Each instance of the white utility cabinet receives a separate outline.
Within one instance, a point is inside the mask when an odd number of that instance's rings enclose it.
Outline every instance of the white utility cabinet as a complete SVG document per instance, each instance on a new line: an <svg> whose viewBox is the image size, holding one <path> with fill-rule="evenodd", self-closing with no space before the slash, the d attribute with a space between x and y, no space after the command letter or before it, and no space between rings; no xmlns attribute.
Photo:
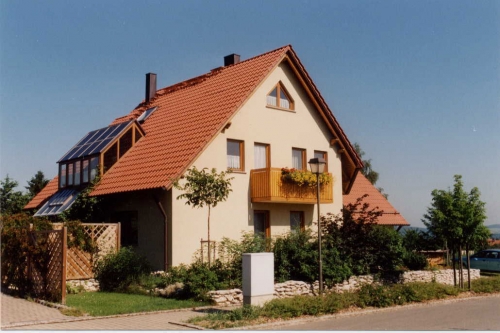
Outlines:
<svg viewBox="0 0 500 333"><path fill-rule="evenodd" d="M242 302L246 305L255 305L260 306L274 297L274 253L247 253L243 254L243 259L242 266L243 270L242 274L243 294L244 298Z"/></svg>

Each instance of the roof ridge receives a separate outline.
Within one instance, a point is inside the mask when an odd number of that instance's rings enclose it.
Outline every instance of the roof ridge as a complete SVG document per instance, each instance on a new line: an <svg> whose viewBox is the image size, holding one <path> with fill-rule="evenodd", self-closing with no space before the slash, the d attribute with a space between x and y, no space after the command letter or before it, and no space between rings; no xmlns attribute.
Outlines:
<svg viewBox="0 0 500 333"><path fill-rule="evenodd" d="M236 66L256 59L267 55L271 53L276 52L282 49L291 48L291 44L289 44L273 50L260 54L239 62L235 64L226 66L221 66L213 69L209 72L200 75L174 84L157 90L157 94L161 96L170 93L186 88L190 87L203 82L210 77L215 75L219 73L228 68Z"/></svg>

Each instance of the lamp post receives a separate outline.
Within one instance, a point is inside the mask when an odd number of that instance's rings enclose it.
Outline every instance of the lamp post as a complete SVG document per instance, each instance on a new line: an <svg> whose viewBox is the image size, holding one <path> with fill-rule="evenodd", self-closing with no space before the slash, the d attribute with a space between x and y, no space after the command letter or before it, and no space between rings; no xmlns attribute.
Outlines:
<svg viewBox="0 0 500 333"><path fill-rule="evenodd" d="M318 250L319 272L319 293L322 294L323 292L323 285L322 262L322 258L321 249L322 245L321 238L320 212L320 175L324 172L326 161L322 158L313 158L308 161L312 173L316 175L317 181L317 202L318 232Z"/></svg>

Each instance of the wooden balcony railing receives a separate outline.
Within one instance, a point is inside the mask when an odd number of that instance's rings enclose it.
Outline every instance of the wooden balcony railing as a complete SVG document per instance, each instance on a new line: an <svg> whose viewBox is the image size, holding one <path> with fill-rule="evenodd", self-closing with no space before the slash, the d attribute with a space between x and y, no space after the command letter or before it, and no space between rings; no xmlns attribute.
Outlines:
<svg viewBox="0 0 500 333"><path fill-rule="evenodd" d="M263 202L313 204L317 202L316 195L317 187L301 186L291 183L282 182L281 177L281 168L264 168L260 169L253 169L250 173L251 202ZM333 186L334 180L328 184L320 186L320 203L333 203Z"/></svg>

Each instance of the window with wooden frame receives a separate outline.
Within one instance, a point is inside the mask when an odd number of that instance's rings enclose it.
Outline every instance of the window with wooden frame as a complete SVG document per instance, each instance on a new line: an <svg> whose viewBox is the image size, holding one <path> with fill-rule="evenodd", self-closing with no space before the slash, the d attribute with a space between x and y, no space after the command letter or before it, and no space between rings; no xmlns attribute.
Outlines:
<svg viewBox="0 0 500 333"><path fill-rule="evenodd" d="M316 151L315 149L314 154L314 158L322 158L326 162L324 170L324 172L328 172L328 159L327 152L321 151Z"/></svg>
<svg viewBox="0 0 500 333"><path fill-rule="evenodd" d="M303 231L305 230L304 216L304 212L302 211L291 211L290 214L290 228L292 232Z"/></svg>
<svg viewBox="0 0 500 333"><path fill-rule="evenodd" d="M244 141L229 139L227 141L227 168L233 171L244 171Z"/></svg>
<svg viewBox="0 0 500 333"><path fill-rule="evenodd" d="M292 168L294 168L298 170L307 170L306 150L305 149L297 148L292 148Z"/></svg>
<svg viewBox="0 0 500 333"><path fill-rule="evenodd" d="M59 187L62 188L66 187L67 172L66 167L67 167L66 164L62 164L60 165L59 180Z"/></svg>
<svg viewBox="0 0 500 333"><path fill-rule="evenodd" d="M254 168L257 169L266 168L270 168L270 144L256 143L254 145Z"/></svg>
<svg viewBox="0 0 500 333"><path fill-rule="evenodd" d="M292 99L284 86L281 81L271 90L271 92L267 96L267 106L275 107L277 108L289 110L294 110L294 103Z"/></svg>
<svg viewBox="0 0 500 333"><path fill-rule="evenodd" d="M269 211L256 211L258 210L254 211L254 234L260 236L264 238L270 238L271 235L270 226Z"/></svg>

